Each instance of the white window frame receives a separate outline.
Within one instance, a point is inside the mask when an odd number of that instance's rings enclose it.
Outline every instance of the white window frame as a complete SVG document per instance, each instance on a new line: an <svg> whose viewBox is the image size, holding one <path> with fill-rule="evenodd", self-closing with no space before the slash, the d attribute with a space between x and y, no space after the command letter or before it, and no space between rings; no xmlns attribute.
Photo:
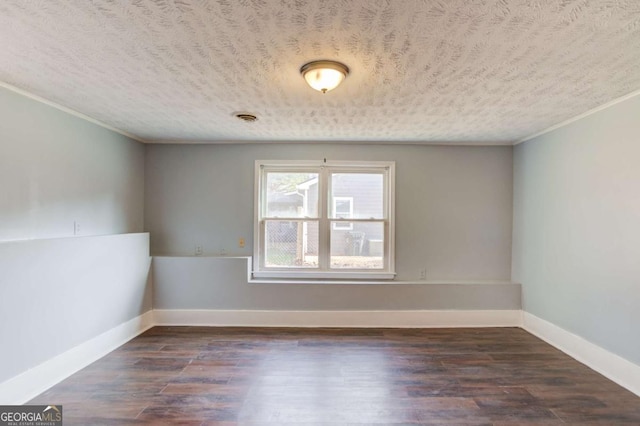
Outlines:
<svg viewBox="0 0 640 426"><path fill-rule="evenodd" d="M395 161L378 161L356 162L352 161L268 160L255 160L254 208L254 251L251 277L259 279L328 279L355 280L370 279L389 280L395 277ZM277 220L306 220L319 221L319 268L273 268L264 266L264 252L265 220L275 218L266 218L266 203L261 202L266 198L266 191L263 185L265 172L319 172L318 191L318 218L277 218ZM380 219L347 219L351 222L363 221L364 222L379 221L383 223L385 236L383 250L383 261L384 265L382 269L331 269L329 264L331 223L335 223L336 219L331 218L333 212L328 204L331 199L330 172L383 173L383 205L384 217Z"/></svg>

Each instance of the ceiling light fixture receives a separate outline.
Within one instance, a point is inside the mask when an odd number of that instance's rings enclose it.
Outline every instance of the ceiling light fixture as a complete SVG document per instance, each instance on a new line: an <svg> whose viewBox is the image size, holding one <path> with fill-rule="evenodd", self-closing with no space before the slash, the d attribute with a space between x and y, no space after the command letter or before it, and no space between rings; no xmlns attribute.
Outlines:
<svg viewBox="0 0 640 426"><path fill-rule="evenodd" d="M349 68L345 65L336 61L324 60L320 60L307 63L301 67L300 71L308 84L314 89L323 93L336 88L346 77L349 73Z"/></svg>

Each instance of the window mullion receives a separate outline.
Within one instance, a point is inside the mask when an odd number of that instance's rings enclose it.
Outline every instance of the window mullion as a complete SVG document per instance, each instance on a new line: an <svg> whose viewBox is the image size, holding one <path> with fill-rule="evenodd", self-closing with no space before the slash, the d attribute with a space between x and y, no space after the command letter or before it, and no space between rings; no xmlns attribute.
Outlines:
<svg viewBox="0 0 640 426"><path fill-rule="evenodd" d="M329 206L330 190L330 173L328 167L322 167L320 172L319 187L318 186L319 199L319 253L318 257L320 270L325 271L329 270L330 236Z"/></svg>

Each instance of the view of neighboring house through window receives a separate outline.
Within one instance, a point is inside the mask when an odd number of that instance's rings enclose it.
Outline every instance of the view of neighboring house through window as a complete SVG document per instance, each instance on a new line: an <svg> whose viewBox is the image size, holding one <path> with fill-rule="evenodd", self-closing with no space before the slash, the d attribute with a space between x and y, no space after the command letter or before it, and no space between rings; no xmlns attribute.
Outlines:
<svg viewBox="0 0 640 426"><path fill-rule="evenodd" d="M353 197L337 197L333 196L333 213L332 217L340 219L348 219L352 218L353 214ZM353 222L333 222L333 230L353 230Z"/></svg>
<svg viewBox="0 0 640 426"><path fill-rule="evenodd" d="M306 161L288 162L256 161L256 205L254 277L357 278L393 278L393 198L394 164L390 162L318 162Z"/></svg>

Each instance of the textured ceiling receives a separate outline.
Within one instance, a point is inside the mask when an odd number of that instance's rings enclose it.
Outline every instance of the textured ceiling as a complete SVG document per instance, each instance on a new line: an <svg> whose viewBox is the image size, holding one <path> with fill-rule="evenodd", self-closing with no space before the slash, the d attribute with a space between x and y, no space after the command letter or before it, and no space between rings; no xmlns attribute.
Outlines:
<svg viewBox="0 0 640 426"><path fill-rule="evenodd" d="M273 0L3 0L0 4L0 80L149 141L416 141L433 142L508 143L526 137L640 88L640 1L600 0L425 0L421 1ZM300 65L315 59L336 59L350 66L351 74L339 88L324 95L310 89L299 74ZM260 117L256 123L244 123L231 116L234 111L251 111Z"/></svg>

